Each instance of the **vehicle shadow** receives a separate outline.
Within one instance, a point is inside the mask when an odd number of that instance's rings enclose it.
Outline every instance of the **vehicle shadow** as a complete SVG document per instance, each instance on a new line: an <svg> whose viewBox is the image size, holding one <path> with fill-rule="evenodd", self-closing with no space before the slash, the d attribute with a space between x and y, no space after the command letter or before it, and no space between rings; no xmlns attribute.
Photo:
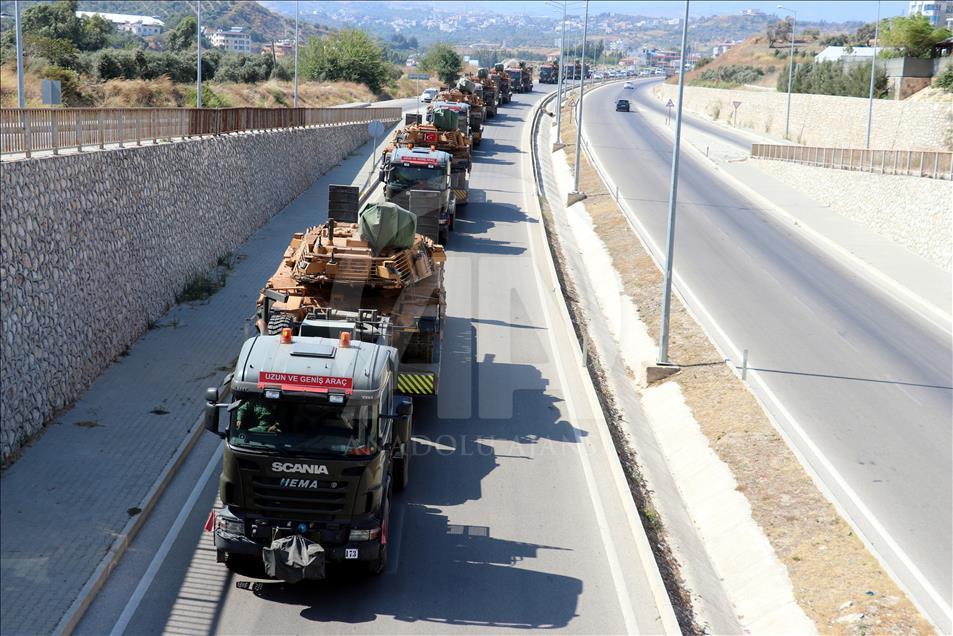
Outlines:
<svg viewBox="0 0 953 636"><path fill-rule="evenodd" d="M404 507L403 531L405 535L398 571L371 578L354 567L330 568L326 580L292 585L281 582L262 581L250 585L251 594L270 602L303 606L300 617L314 622L369 623L384 615L409 623L421 621L464 626L484 626L493 628L540 629L564 627L576 616L576 609L583 586L580 579L513 566L527 559L536 558L540 550L563 550L558 547L525 543L492 537L490 527L449 524L447 517L434 508L418 505Z"/></svg>

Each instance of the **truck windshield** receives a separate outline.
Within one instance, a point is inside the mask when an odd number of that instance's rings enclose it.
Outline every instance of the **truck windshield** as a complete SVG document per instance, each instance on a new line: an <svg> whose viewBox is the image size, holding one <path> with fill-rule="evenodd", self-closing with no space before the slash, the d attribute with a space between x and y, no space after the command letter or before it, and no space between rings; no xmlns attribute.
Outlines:
<svg viewBox="0 0 953 636"><path fill-rule="evenodd" d="M377 451L377 409L366 403L339 406L292 400L270 400L253 398L242 400L239 407L231 409L228 442L236 447L264 451L293 451L307 454L360 456L372 454Z"/></svg>
<svg viewBox="0 0 953 636"><path fill-rule="evenodd" d="M402 189L415 189L439 191L443 189L445 184L445 172L439 167L429 168L396 164L391 169L388 185Z"/></svg>

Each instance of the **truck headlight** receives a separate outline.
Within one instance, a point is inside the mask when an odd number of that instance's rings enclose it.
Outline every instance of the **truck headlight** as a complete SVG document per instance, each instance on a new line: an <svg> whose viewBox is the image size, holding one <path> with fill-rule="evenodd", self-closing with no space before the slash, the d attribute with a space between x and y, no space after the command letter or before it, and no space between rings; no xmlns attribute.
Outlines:
<svg viewBox="0 0 953 636"><path fill-rule="evenodd" d="M368 541L377 539L380 534L380 528L364 529L351 529L349 536L349 541Z"/></svg>
<svg viewBox="0 0 953 636"><path fill-rule="evenodd" d="M239 535L243 536L245 534L244 523L240 520L234 518L226 517L219 514L216 519L216 523L217 529L230 534Z"/></svg>

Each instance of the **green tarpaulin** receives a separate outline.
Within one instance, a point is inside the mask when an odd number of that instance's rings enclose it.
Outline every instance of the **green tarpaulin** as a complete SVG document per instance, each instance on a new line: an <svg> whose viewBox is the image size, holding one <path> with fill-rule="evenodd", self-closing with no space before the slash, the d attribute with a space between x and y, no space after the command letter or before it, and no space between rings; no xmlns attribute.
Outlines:
<svg viewBox="0 0 953 636"><path fill-rule="evenodd" d="M359 218L359 230L361 239L367 242L375 256L380 255L385 249L390 248L397 250L409 248L413 246L417 222L415 214L393 203L381 202L366 205L361 212Z"/></svg>
<svg viewBox="0 0 953 636"><path fill-rule="evenodd" d="M434 111L433 116L433 123L436 128L447 131L457 130L458 126L458 113L452 110L444 108L439 108Z"/></svg>

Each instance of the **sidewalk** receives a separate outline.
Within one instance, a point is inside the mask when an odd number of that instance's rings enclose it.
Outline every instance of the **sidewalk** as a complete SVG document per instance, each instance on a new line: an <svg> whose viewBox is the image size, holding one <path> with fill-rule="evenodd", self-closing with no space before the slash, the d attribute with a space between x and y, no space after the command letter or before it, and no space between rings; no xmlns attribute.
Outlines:
<svg viewBox="0 0 953 636"><path fill-rule="evenodd" d="M0 632L6 635L45 634L70 628L108 574L176 468L176 462L202 432L199 419L206 387L218 385L233 365L246 331L255 329L250 321L261 284L272 274L292 234L326 219L328 184L362 184L368 175L371 144L366 144L338 166L324 175L234 252L235 264L224 287L205 301L177 305L109 367L71 408L62 414L0 479L2 510L0 518L0 591L4 600Z"/></svg>
<svg viewBox="0 0 953 636"><path fill-rule="evenodd" d="M809 238L837 257L865 270L869 278L889 290L898 300L949 332L953 305L953 290L950 273L895 242L883 237L860 223L841 215L758 168L757 160L750 160L750 145L747 152L740 152L738 143L729 141L730 137L764 143L778 143L751 131L736 131L726 126L707 121L691 113L685 113L682 137L696 152L706 155L713 167L724 174L742 190L765 203L766 208L783 216L794 225L807 232ZM674 124L666 125L664 115L654 108L645 108L637 101L645 117L657 126L674 131ZM652 94L650 99L659 100Z"/></svg>

